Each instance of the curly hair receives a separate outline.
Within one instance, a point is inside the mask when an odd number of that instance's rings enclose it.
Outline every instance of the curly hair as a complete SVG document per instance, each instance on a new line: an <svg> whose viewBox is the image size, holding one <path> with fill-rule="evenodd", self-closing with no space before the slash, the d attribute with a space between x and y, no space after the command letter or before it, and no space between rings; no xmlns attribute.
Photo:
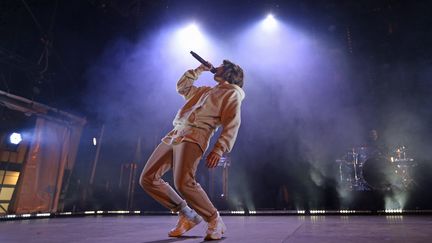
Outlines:
<svg viewBox="0 0 432 243"><path fill-rule="evenodd" d="M234 84L242 88L243 86L244 81L243 80L244 77L243 70L240 66L235 64L228 60L223 60L223 64L224 70L222 75L223 79L230 83L230 84Z"/></svg>

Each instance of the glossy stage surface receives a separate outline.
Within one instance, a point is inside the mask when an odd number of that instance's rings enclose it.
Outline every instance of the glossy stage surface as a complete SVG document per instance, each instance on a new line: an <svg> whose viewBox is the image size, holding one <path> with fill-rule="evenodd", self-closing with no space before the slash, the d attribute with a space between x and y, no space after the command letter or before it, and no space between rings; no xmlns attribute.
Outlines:
<svg viewBox="0 0 432 243"><path fill-rule="evenodd" d="M308 243L312 242L329 243L347 242L351 243L382 242L390 242L394 243L403 242L416 243L432 242L432 215L404 215L322 215L318 216L306 215L304 216L222 216L228 228L221 242L295 242ZM51 218L22 220L0 221L0 242L111 242L152 243L187 242L202 242L206 226L204 222L197 226L180 238L168 238L167 231L176 224L177 216L148 216L98 216Z"/></svg>

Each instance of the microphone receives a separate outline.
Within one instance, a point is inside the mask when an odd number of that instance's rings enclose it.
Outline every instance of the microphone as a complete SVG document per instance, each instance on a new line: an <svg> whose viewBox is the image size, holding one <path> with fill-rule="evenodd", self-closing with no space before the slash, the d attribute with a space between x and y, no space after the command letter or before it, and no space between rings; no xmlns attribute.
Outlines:
<svg viewBox="0 0 432 243"><path fill-rule="evenodd" d="M190 54L201 63L210 68L211 68L210 71L211 72L214 74L215 72L216 74L216 69L210 65L210 64L197 54L195 52L191 51L190 50Z"/></svg>

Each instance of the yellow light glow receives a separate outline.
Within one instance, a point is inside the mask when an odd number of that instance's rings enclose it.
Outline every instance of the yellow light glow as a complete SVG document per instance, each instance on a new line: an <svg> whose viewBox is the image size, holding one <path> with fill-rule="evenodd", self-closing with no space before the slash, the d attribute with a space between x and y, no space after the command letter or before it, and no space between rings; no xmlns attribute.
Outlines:
<svg viewBox="0 0 432 243"><path fill-rule="evenodd" d="M8 185L16 185L19 177L20 172L11 171L7 171L5 176L3 184Z"/></svg>

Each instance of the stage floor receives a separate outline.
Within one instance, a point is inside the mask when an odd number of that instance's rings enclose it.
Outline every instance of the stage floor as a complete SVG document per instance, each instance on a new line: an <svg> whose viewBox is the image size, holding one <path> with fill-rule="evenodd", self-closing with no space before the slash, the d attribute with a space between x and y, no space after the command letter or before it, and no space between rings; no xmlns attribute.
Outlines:
<svg viewBox="0 0 432 243"><path fill-rule="evenodd" d="M432 215L420 216L395 215L391 216L322 216L222 216L228 228L222 242L261 242L265 243L276 242L294 242L309 243L313 242L328 243L348 242L350 243L385 242L399 243L432 242ZM138 243L203 242L203 237L205 230L205 223L201 223L183 237L179 238L167 238L167 232L176 222L177 216L90 216L88 217L70 217L4 221L0 221L0 242L84 242L134 242Z"/></svg>

